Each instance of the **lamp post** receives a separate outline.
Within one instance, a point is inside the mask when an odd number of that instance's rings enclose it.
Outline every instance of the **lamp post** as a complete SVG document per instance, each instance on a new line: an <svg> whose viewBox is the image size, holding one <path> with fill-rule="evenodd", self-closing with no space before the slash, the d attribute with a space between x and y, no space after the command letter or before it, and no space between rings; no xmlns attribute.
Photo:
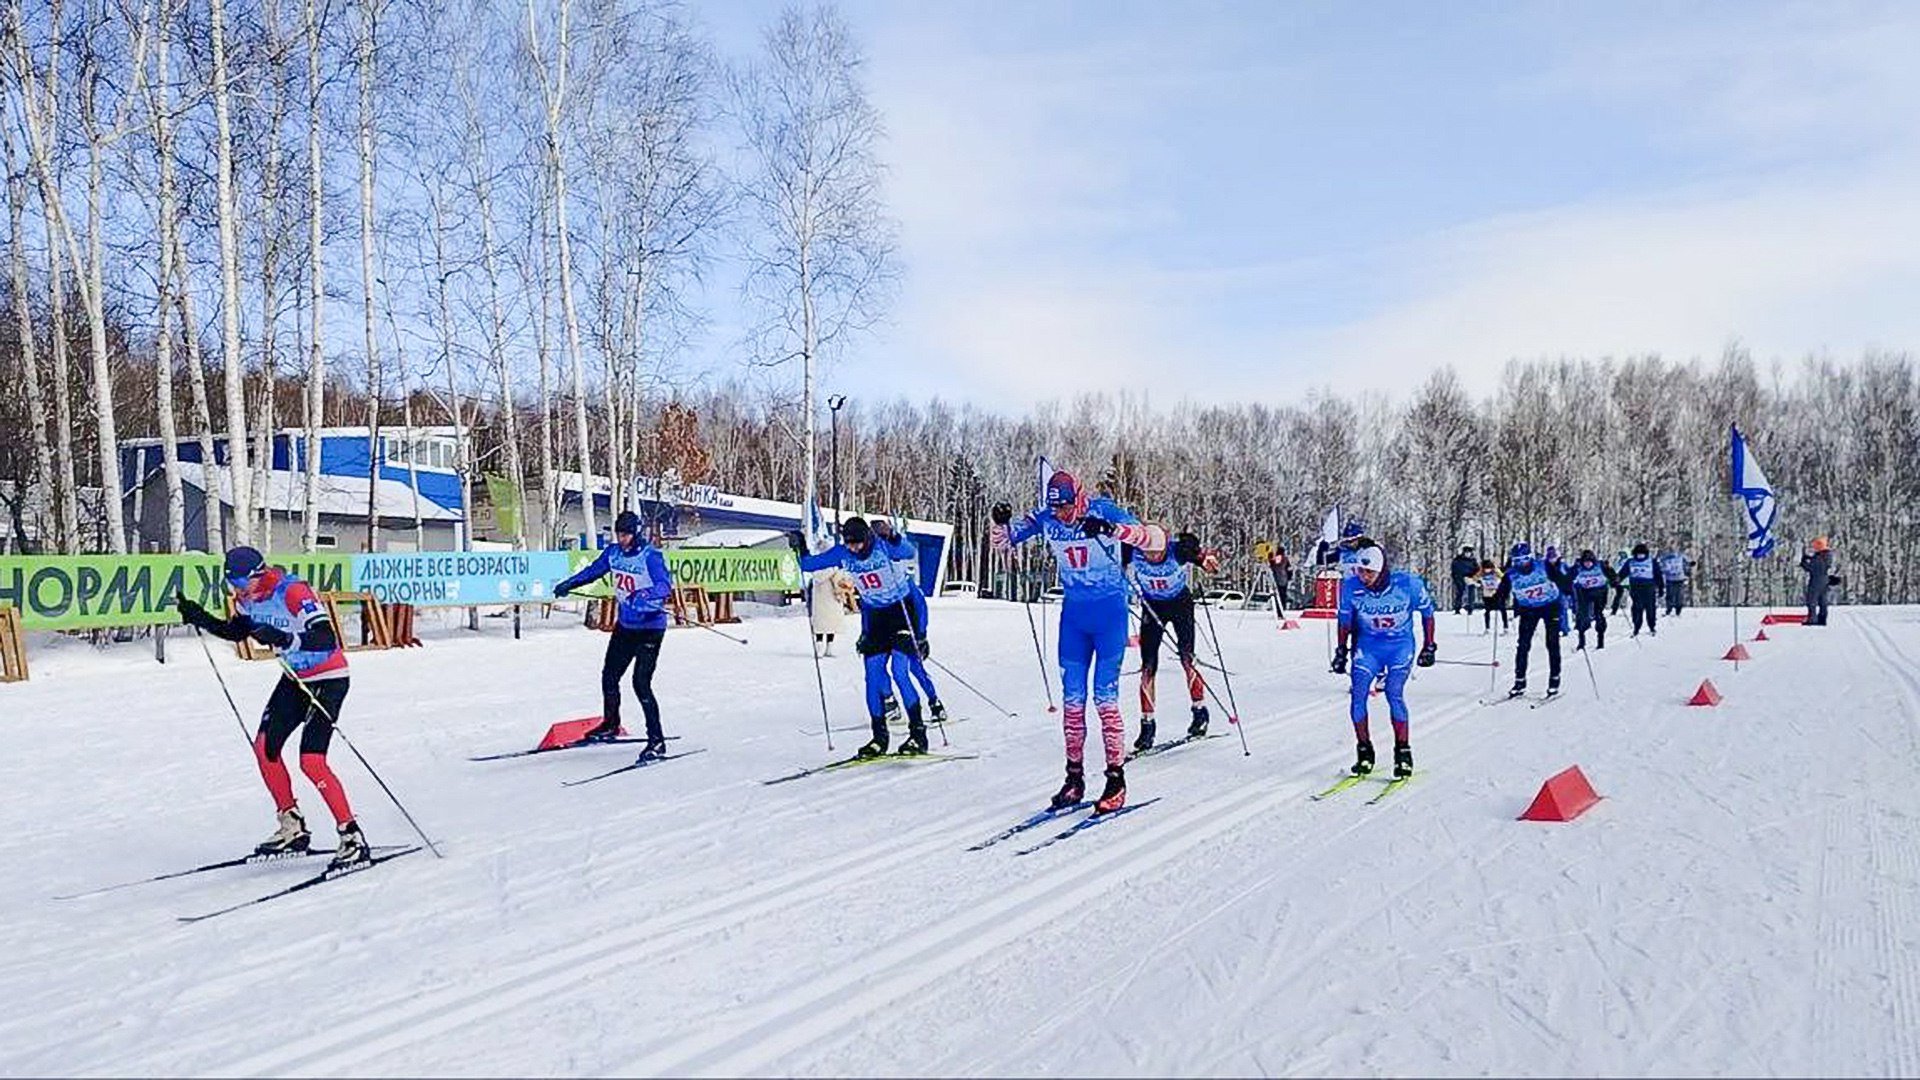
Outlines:
<svg viewBox="0 0 1920 1080"><path fill-rule="evenodd" d="M841 504L840 478L837 466L838 432L838 414L847 401L846 395L834 394L827 398L831 418L830 429L830 452L829 465L831 476L831 495L835 511L835 527L837 532L840 524Z"/></svg>

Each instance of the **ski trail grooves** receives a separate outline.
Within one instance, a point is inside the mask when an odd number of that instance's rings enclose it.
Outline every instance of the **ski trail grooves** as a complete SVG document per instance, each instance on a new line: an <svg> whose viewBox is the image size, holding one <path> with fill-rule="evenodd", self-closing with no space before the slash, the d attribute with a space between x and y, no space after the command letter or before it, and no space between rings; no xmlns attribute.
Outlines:
<svg viewBox="0 0 1920 1080"><path fill-rule="evenodd" d="M1870 875L1875 951L1890 966L1887 1010L1895 1042L1887 1048L1893 1076L1920 1076L1920 951L1912 911L1911 895L1920 884L1920 839L1916 839L1915 823L1905 818L1889 824L1889 811L1869 805L1867 812L1868 849L1874 873ZM1902 726L1908 767L1920 757L1920 676L1915 676L1914 667L1884 627L1857 619L1852 623L1880 662L1881 668L1895 677L1905 707L1906 723Z"/></svg>

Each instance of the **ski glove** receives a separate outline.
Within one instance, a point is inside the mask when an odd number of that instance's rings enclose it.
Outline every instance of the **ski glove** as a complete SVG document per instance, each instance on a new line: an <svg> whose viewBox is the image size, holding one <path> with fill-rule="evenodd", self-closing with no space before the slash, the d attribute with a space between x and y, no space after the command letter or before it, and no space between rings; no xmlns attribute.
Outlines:
<svg viewBox="0 0 1920 1080"><path fill-rule="evenodd" d="M1418 654L1416 661L1418 667L1432 667L1436 661L1437 645L1430 640L1423 645Z"/></svg>
<svg viewBox="0 0 1920 1080"><path fill-rule="evenodd" d="M1175 537L1172 549L1176 561L1186 564L1198 564L1201 560L1202 554L1200 538L1190 532L1181 532Z"/></svg>
<svg viewBox="0 0 1920 1080"><path fill-rule="evenodd" d="M565 598L570 594L571 590L564 582L555 586L553 592L553 596L557 599Z"/></svg>
<svg viewBox="0 0 1920 1080"><path fill-rule="evenodd" d="M203 628L215 622L205 608L193 601L187 598L183 594L176 597L176 608L182 619L183 623Z"/></svg>
<svg viewBox="0 0 1920 1080"><path fill-rule="evenodd" d="M916 640L917 651L920 658L925 660L930 658L930 644L929 639L922 637Z"/></svg>
<svg viewBox="0 0 1920 1080"><path fill-rule="evenodd" d="M255 625L249 631L249 636L262 645L278 649L285 650L292 646L294 641L293 637L284 631L270 625Z"/></svg>
<svg viewBox="0 0 1920 1080"><path fill-rule="evenodd" d="M1001 502L995 504L990 511L990 517L993 523L1004 526L1009 524L1012 519L1012 509L1009 503Z"/></svg>
<svg viewBox="0 0 1920 1080"><path fill-rule="evenodd" d="M1082 533L1089 538L1096 538L1111 534L1114 530L1114 524L1099 516L1094 514L1088 514L1082 520Z"/></svg>
<svg viewBox="0 0 1920 1080"><path fill-rule="evenodd" d="M1337 674L1347 674L1348 650L1345 645L1338 645L1336 649L1330 668L1331 672Z"/></svg>

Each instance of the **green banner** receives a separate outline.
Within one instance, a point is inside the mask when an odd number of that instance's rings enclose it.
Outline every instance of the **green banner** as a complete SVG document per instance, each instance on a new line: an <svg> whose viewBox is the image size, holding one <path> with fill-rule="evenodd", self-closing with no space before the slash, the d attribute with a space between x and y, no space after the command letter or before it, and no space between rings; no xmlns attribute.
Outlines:
<svg viewBox="0 0 1920 1080"><path fill-rule="evenodd" d="M517 536L520 530L521 486L511 478L504 475L488 473L483 476L497 527L503 537Z"/></svg>
<svg viewBox="0 0 1920 1080"><path fill-rule="evenodd" d="M669 572L675 585L700 584L712 593L777 592L798 590L799 572L796 558L790 550L698 548L683 547L664 550ZM575 591L575 595L603 597L612 595L604 579ZM573 569L577 572L599 554L593 551L575 551L571 553Z"/></svg>
<svg viewBox="0 0 1920 1080"><path fill-rule="evenodd" d="M81 556L0 556L0 606L11 605L20 609L26 630L71 630L178 623L172 600L181 593L215 611L224 610L226 600L220 557L206 554L177 555ZM294 571L320 591L353 591L351 555L271 555L271 563Z"/></svg>

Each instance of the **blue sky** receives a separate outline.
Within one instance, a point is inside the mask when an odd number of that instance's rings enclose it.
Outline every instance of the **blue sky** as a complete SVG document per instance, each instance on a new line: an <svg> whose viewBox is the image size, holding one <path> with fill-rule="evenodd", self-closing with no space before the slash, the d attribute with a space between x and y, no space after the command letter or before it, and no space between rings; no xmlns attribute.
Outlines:
<svg viewBox="0 0 1920 1080"><path fill-rule="evenodd" d="M1155 400L1283 399L1312 386L1399 391L1452 363L1475 389L1491 388L1509 357L1642 354L1712 357L1737 339L1762 359L1912 346L1920 329L1920 4L953 3L851 2L841 6L868 54L870 92L887 120L888 203L900 227L903 282L888 324L847 349L828 381L863 396L946 396L1006 408L1098 386L1150 391ZM740 2L701 9L724 54L744 55L779 5ZM707 346L720 355L733 335L723 302Z"/></svg>

